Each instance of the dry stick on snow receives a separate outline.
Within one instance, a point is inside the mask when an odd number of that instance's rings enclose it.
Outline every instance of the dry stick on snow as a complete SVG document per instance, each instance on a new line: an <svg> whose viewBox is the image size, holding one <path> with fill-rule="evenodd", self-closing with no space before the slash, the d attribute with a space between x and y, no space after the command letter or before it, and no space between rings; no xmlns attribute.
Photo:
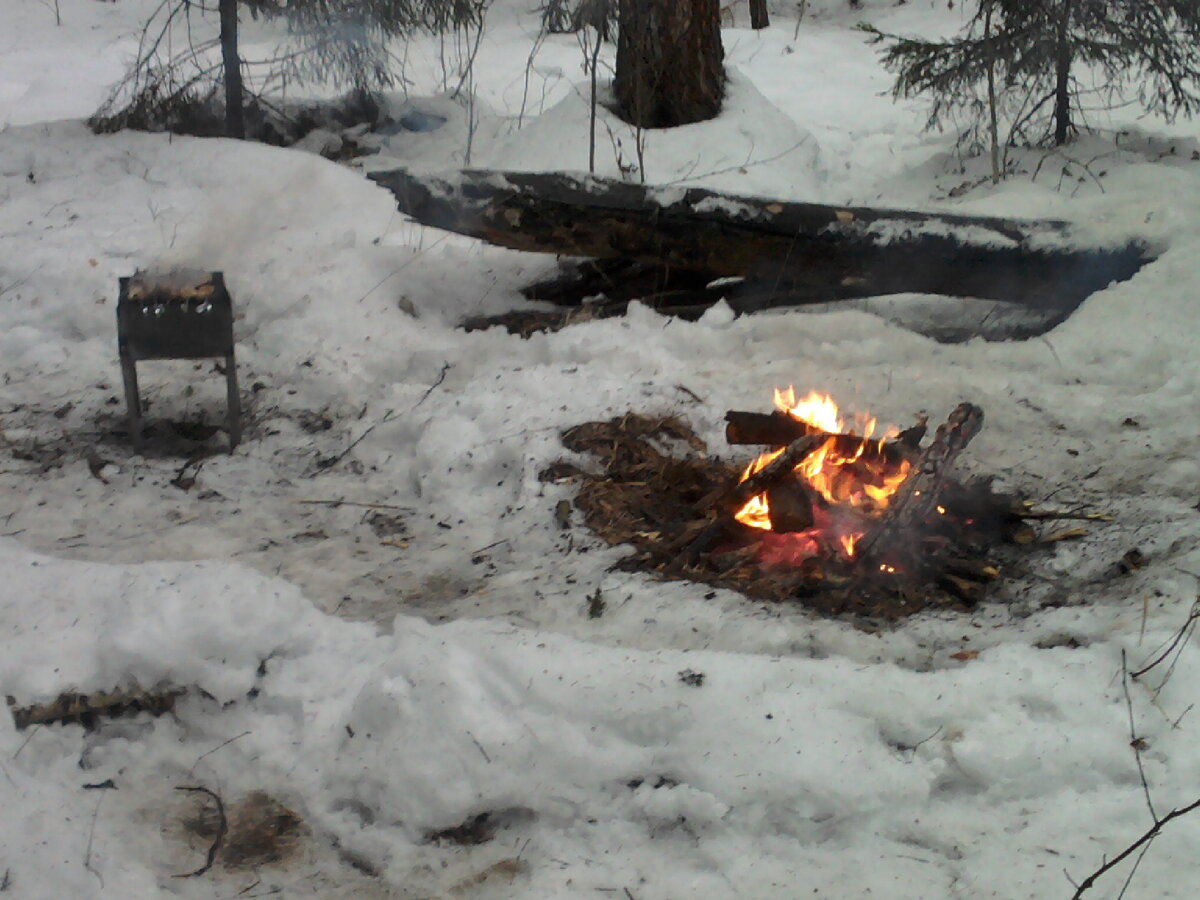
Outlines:
<svg viewBox="0 0 1200 900"><path fill-rule="evenodd" d="M394 410L389 409L381 419L367 427L345 450L335 456L317 461L317 474L327 471L342 461L354 448L380 425L390 421L394 414ZM443 383L449 370L453 367L453 363L444 362L438 376L434 382L408 411L410 413L416 410L432 393L439 386Z"/></svg>
<svg viewBox="0 0 1200 900"><path fill-rule="evenodd" d="M367 509L385 509L411 512L412 508L398 505L368 502L358 502L341 499L295 499L293 503L304 505L319 505L337 508L344 506Z"/></svg>
<svg viewBox="0 0 1200 900"><path fill-rule="evenodd" d="M249 729L239 734L226 740L220 744L200 755L195 761L188 773L192 773L202 760L231 744L252 733Z"/></svg>
<svg viewBox="0 0 1200 900"><path fill-rule="evenodd" d="M1157 813L1153 803L1141 756L1143 742L1136 732L1131 694L1129 688L1129 681L1136 675L1128 671L1126 653L1122 650L1122 685L1126 706L1129 726L1130 746L1134 753L1144 797L1153 824L1142 836L1114 858L1105 862L1082 882L1078 884L1071 900L1079 900L1096 882L1099 878L1136 852L1137 856L1117 897L1123 898L1141 862L1162 829L1169 821L1182 816L1200 807L1200 799L1160 817ZM1166 657L1164 653L1152 666ZM1195 621L1189 616L1189 623Z"/></svg>
<svg viewBox="0 0 1200 900"><path fill-rule="evenodd" d="M1165 649L1154 659L1149 663L1136 671L1128 673L1131 679L1136 679L1152 670L1163 662L1174 653L1177 661L1179 655L1194 631L1200 618L1200 596L1191 606L1187 619L1169 642ZM1160 690L1174 670L1175 663L1173 660L1166 675L1156 691Z"/></svg>
<svg viewBox="0 0 1200 900"><path fill-rule="evenodd" d="M102 793L99 797L91 819L87 844L85 852L84 865L85 870L90 872L96 876L103 890L104 885L104 880L100 872L92 866L91 858L96 824L101 806L106 795Z"/></svg>
<svg viewBox="0 0 1200 900"><path fill-rule="evenodd" d="M1134 753L1140 780L1147 806L1153 821L1158 821L1158 816L1154 807L1141 755L1144 742L1137 734L1134 717L1132 698L1129 688L1130 675L1128 670L1126 653L1122 649L1122 685L1127 712L1129 728L1130 746Z"/></svg>
<svg viewBox="0 0 1200 900"><path fill-rule="evenodd" d="M1116 518L1112 514L1096 512L1090 513L1049 510L1027 510L1017 513L1018 518L1029 521L1050 520L1071 520L1112 522Z"/></svg>
<svg viewBox="0 0 1200 900"><path fill-rule="evenodd" d="M174 875L175 878L187 878L200 876L210 870L215 861L227 831L228 825L223 803L221 797L215 792L202 786L178 786L174 789L180 791L202 793L210 797L215 801L218 818L217 830L212 843L208 851L205 864L193 872Z"/></svg>
<svg viewBox="0 0 1200 900"><path fill-rule="evenodd" d="M327 471L339 463L360 443L375 430L378 425L386 423L394 414L394 410L389 409L381 419L368 427L340 453L333 457L317 460L317 474Z"/></svg>
<svg viewBox="0 0 1200 900"><path fill-rule="evenodd" d="M1096 882L1099 878L1133 854L1155 839L1167 823L1200 808L1200 798L1184 807L1173 810L1161 818L1156 820L1150 829L1114 858L1106 862L1080 883L1070 900L1079 900Z"/></svg>
<svg viewBox="0 0 1200 900"><path fill-rule="evenodd" d="M1152 820L1156 823L1159 819L1151 797L1149 784L1146 776L1141 754L1145 742L1137 735L1131 694L1129 690L1129 677L1126 653L1122 649L1122 686L1128 715L1130 746L1134 753L1144 797ZM1143 860L1153 843L1153 838L1144 844L1133 863L1118 895L1118 900L1123 900L1126 892Z"/></svg>

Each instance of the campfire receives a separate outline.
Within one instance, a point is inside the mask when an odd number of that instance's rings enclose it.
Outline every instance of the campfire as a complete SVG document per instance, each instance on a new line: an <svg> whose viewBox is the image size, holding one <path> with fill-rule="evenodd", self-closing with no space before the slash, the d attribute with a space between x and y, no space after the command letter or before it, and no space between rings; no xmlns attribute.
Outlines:
<svg viewBox="0 0 1200 900"><path fill-rule="evenodd" d="M761 445L768 449L749 463L737 466L709 457L704 443L680 419L629 415L604 422L584 423L563 434L566 448L599 457L601 471L587 471L572 462L558 462L543 473L544 480L572 480L581 485L575 502L589 527L611 544L632 544L637 551L624 566L735 589L751 596L780 600L796 599L827 612L894 618L931 606L974 605L1014 562L1009 548L1039 540L1027 519L1057 518L1014 496L995 492L990 477L954 475L958 457L984 424L981 408L961 403L930 436L924 416L904 431L863 415L846 418L831 397L813 392L799 399L793 387L775 391L775 411L768 413L728 411L725 438L732 446Z"/></svg>
<svg viewBox="0 0 1200 900"><path fill-rule="evenodd" d="M810 559L828 557L849 561L856 559L859 544L890 504L913 470L910 454L889 451L887 442L900 436L899 429L888 429L876 438L877 419L861 417L856 433L848 433L837 405L831 397L813 392L798 402L793 387L775 391L775 402L782 417L767 419L765 438L772 442L800 433L795 451L783 446L760 455L743 472L738 493L745 493L752 486L765 488L752 496L733 515L741 524L762 530L762 564L775 567L801 565ZM739 427L730 422L731 442L741 442ZM730 413L744 422L749 414Z"/></svg>

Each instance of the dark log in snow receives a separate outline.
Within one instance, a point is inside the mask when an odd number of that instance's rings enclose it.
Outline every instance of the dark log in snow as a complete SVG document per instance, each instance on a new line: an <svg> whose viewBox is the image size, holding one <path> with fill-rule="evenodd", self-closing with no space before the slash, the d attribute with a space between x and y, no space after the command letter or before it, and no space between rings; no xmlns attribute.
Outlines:
<svg viewBox="0 0 1200 900"><path fill-rule="evenodd" d="M757 308L907 292L1004 300L1042 309L1069 310L1094 291L1131 276L1154 255L1134 240L1121 247L1101 246L1069 223L1053 220L1023 220L791 202L725 195L699 188L653 187L585 176L469 170L446 177L417 175L404 170L373 172L370 177L393 192L401 210L420 222L518 250L597 258L623 258L718 276L746 276L777 287Z"/></svg>

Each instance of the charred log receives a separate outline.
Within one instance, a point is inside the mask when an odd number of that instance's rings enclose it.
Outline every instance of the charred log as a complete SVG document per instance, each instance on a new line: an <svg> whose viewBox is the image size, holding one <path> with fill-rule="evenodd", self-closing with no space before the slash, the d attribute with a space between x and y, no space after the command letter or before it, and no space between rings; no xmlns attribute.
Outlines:
<svg viewBox="0 0 1200 900"><path fill-rule="evenodd" d="M857 553L861 572L871 574L875 565L894 554L908 555L903 544L906 536L917 533L921 524L936 508L940 492L956 459L983 426L983 411L971 403L961 403L951 414L945 423L939 427L932 442L921 454L912 474L906 479L877 524L858 544Z"/></svg>
<svg viewBox="0 0 1200 900"><path fill-rule="evenodd" d="M862 436L848 433L836 434L821 432L804 422L784 412L760 413L731 410L726 413L726 441L731 445L758 445L776 447L786 446L804 435L821 434L827 439L834 439L834 452L844 456L850 456L856 453L865 440ZM925 424L923 420L889 440L878 442L879 453L891 463L913 457L925 433Z"/></svg>
<svg viewBox="0 0 1200 900"><path fill-rule="evenodd" d="M813 526L814 522L813 509L814 497L798 479L790 478L776 483L765 491L771 519L772 530L778 533L797 532L803 531Z"/></svg>
<svg viewBox="0 0 1200 900"><path fill-rule="evenodd" d="M1069 311L1090 293L1131 276L1154 255L1134 240L1116 249L1091 240L1079 229L1063 221L1006 219L860 207L843 207L726 195L698 188L658 188L585 176L467 171L445 178L419 176L401 169L373 173L371 177L396 195L400 209L420 222L518 250L582 257L625 259L713 277L734 276L755 278L763 293L743 297L744 310L906 292L1005 300L1045 310Z"/></svg>
<svg viewBox="0 0 1200 900"><path fill-rule="evenodd" d="M807 457L825 442L828 436L825 432L815 432L799 437L793 441L776 457L760 469L742 480L732 488L720 490L701 504L721 508L726 514L731 515L741 508L753 497L764 492L789 475Z"/></svg>

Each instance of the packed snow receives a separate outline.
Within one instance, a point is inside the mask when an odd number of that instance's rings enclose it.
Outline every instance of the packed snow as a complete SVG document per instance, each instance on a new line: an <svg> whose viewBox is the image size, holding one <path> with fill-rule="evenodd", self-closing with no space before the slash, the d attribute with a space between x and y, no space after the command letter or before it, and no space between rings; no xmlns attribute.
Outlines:
<svg viewBox="0 0 1200 900"><path fill-rule="evenodd" d="M941 2L812 3L799 28L787 3L766 32L726 28L730 99L718 120L645 136L645 181L788 199L1067 219L1106 241L1143 240L1162 254L1130 280L1097 293L1050 333L1025 341L940 343L928 336L961 311L953 299L903 298L736 318L722 303L692 324L645 309L522 340L499 329L464 333L462 318L528 307L518 288L555 270L555 260L493 248L411 223L361 169L401 165L444 170L470 166L581 171L588 165L588 83L572 36L549 37L532 60L534 3L497 3L479 51L474 113L440 91L436 41L412 40L407 93L392 104L433 126L379 137L379 155L345 166L301 149L141 133L94 136L83 123L121 73L151 0L6 0L0 17L0 675L0 693L18 707L114 687L186 688L169 715L18 728L0 717L0 894L16 898L449 897L528 898L1070 898L1077 883L1152 826L1133 738L1158 815L1200 798L1200 650L1188 641L1126 692L1121 670L1151 663L1185 624L1200 589L1200 316L1200 166L1195 123L1115 118L1059 156L1029 150L1016 175L993 187L984 160L957 158L951 136L925 133L920 101L893 102L887 76L853 24L862 15L890 30L952 33L964 13ZM979 609L872 627L613 568L624 553L554 514L573 489L537 477L563 450L563 428L632 411L681 415L723 456L723 411L768 407L772 387L791 384L900 424L974 401L988 418L964 465L1048 505L1112 513L1081 539L1045 545ZM128 445L115 337L117 279L143 267L221 269L231 290L247 432L236 452L189 459L188 441L162 436L137 456ZM290 853L242 867L220 863L193 878L212 842L194 822L212 804L208 788L230 809L251 792L266 792L304 822ZM225 382L208 362L144 362L138 367L150 423L221 423ZM1171 821L1139 864L1125 897L1192 898L1196 892L1200 813ZM602 109L596 170L616 176L636 158L636 135ZM1117 897L1132 859L1088 893ZM453 836L486 812L478 842ZM1144 565L1118 565L1136 547Z"/></svg>

